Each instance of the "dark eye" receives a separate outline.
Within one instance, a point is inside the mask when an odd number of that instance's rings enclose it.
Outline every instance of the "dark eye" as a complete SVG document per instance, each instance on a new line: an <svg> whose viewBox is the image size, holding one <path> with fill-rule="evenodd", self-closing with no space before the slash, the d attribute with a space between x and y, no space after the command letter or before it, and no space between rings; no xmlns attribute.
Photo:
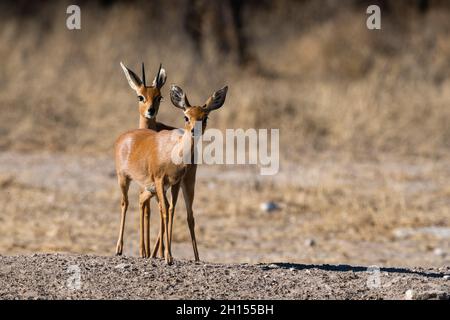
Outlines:
<svg viewBox="0 0 450 320"><path fill-rule="evenodd" d="M144 101L144 97L140 95L139 94L138 98L140 102L143 102Z"/></svg>
<svg viewBox="0 0 450 320"><path fill-rule="evenodd" d="M188 122L189 120L187 116L184 117L185 122Z"/></svg>

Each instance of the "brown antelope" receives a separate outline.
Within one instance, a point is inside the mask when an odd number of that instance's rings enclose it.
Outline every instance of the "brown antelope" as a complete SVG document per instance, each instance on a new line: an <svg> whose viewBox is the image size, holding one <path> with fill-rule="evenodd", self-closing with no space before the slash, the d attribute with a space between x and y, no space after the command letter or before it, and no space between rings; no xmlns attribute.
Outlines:
<svg viewBox="0 0 450 320"><path fill-rule="evenodd" d="M160 66L151 86L146 86L145 69L144 63L142 63L142 80L135 73L120 62L120 64L124 72L130 86L137 94L139 102L139 128L146 128L158 131L175 129L165 125L156 121L156 117L159 110L159 106L162 98L161 89L167 79L165 69ZM128 197L124 196L121 201L122 213L119 237L116 248L116 254L121 256L123 249L123 235L125 223L125 216L128 206ZM140 252L141 257L147 257L150 255L149 242L149 232L145 232L145 239L144 236L144 232L141 231L140 236L141 245ZM146 202L146 211L143 218L141 216L141 229L148 231L149 227L150 204ZM129 188L129 184L119 186L122 188ZM142 245L144 243L144 248Z"/></svg>
<svg viewBox="0 0 450 320"><path fill-rule="evenodd" d="M139 105L139 128L145 128L157 131L177 129L156 121L157 113L159 109L159 103L161 99L161 92L154 91L158 88L158 82L160 83L159 90L165 82L166 78L166 71L160 67L151 88L145 85L145 67L142 63L142 80L131 70L121 63L120 64L125 74L132 89L135 90L140 100ZM193 205L196 175L196 164L188 165L186 174L182 177L181 187L187 212L187 218L195 260L199 262L199 256L196 242L194 213L192 209ZM144 251L141 243L141 257L147 257L150 255L149 248L149 229L148 224L150 213L150 199L145 207L144 220L144 228L145 238L141 231L141 242L144 241ZM152 259L157 255L163 258L164 244L160 240L164 221L160 220L160 231L151 255ZM116 254L120 255L122 253L123 241L123 231L125 218L123 217L119 234L119 238L116 250ZM169 209L169 213L173 211L177 200L172 197ZM153 106L153 99L157 98L157 104L155 109ZM122 201L122 211L125 204L128 200L126 199Z"/></svg>
<svg viewBox="0 0 450 320"><path fill-rule="evenodd" d="M168 212L168 200L166 194L166 189L171 188L172 199L176 199L182 180L188 169L189 164L173 161L173 154L182 154L185 146L190 145L190 157L193 158L194 148L194 129L197 122L202 122L202 134L206 127L206 120L210 112L221 107L226 99L227 87L218 90L209 98L203 106L191 106L184 92L178 86L172 86L170 93L171 100L174 105L184 111L185 119L185 126L184 131L180 129L156 131L147 129L138 129L129 131L123 134L116 140L115 151L116 170L123 200L127 198L128 187L131 180L137 181L142 190L139 201L141 213L141 233L144 233L143 220L146 205L153 195L157 195L160 209L160 216L163 226L160 231L159 242L163 243L164 235L166 244L164 254L167 263L172 263L171 246L174 205ZM124 221L127 209L127 205L122 205L122 221ZM144 245L141 237L141 251Z"/></svg>

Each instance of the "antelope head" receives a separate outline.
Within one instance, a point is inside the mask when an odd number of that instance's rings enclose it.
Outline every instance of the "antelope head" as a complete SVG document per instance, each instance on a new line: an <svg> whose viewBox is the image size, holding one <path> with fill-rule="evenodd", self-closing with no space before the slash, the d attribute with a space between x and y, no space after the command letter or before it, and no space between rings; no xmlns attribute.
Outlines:
<svg viewBox="0 0 450 320"><path fill-rule="evenodd" d="M145 73L145 67L143 62L142 65L142 79L139 78L132 70L128 68L121 62L119 62L124 72L130 86L136 93L139 101L139 110L141 117L148 119L155 119L159 109L160 102L162 98L161 91L162 86L165 84L166 78L166 72L162 65L159 66L159 69L151 85L147 86L146 82Z"/></svg>
<svg viewBox="0 0 450 320"><path fill-rule="evenodd" d="M184 111L185 129L188 133L190 131L193 136L195 133L196 124L201 123L201 134L203 134L206 128L208 116L211 111L218 109L223 106L227 94L228 86L223 87L223 88L216 91L211 95L203 105L199 106L193 106L190 104L186 95L181 88L175 85L172 85L170 91L170 96L171 100L175 107L182 109Z"/></svg>

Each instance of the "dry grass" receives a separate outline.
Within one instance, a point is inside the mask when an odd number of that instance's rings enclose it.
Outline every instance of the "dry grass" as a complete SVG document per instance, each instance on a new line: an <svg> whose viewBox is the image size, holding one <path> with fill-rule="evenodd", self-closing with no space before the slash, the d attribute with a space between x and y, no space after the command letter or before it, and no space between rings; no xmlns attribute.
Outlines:
<svg viewBox="0 0 450 320"><path fill-rule="evenodd" d="M341 1L300 1L291 3L285 0L245 14L246 28L252 50L261 65L257 68L239 69L227 60L209 56L199 61L183 29L178 1L159 1L160 10L139 10L146 2L118 2L107 10L86 2L82 6L82 31L68 31L65 27L65 4L49 4L20 19L5 5L0 5L0 136L0 204L0 254L42 251L66 251L84 253L112 254L119 221L119 192L113 175L112 144L119 133L137 126L137 102L118 65L121 60L136 69L144 60L150 75L162 61L168 72L168 83L177 83L186 90L192 103L201 102L215 89L229 83L230 89L225 107L213 115L209 125L221 128L280 128L281 174L265 180L249 169L201 168L195 204L200 252L205 260L229 262L273 261L421 265L449 264L449 239L414 237L399 240L392 235L397 228L436 226L449 227L450 190L449 186L450 96L450 25L448 5L436 6L424 17L411 10L394 11L383 17L383 31L365 30L365 10ZM192 257L183 204L180 200L175 221L175 257ZM137 254L137 197L135 189L126 234L126 254ZM169 124L182 126L182 115L169 105L167 84L158 118ZM283 208L274 214L262 213L259 208L260 203L272 199ZM314 238L318 244L314 247L304 246L304 240ZM434 248L444 249L448 255L433 255Z"/></svg>
<svg viewBox="0 0 450 320"><path fill-rule="evenodd" d="M305 150L337 149L350 151L355 154L385 152L405 154L436 155L448 152L450 135L449 83L450 25L447 7L433 7L427 16L420 16L413 10L407 10L384 17L382 32L368 31L365 27L364 9L335 2L276 3L245 14L246 30L254 53L265 71L261 73L235 67L225 59L207 57L203 60L196 59L182 24L180 2L160 2L161 10L140 10L144 3L118 3L107 9L85 3L82 7L82 31L68 31L65 27L65 3L44 6L33 14L20 19L9 12L7 5L2 11L0 38L0 104L2 108L0 148L29 151L48 150L103 153L109 151L115 137L122 131L136 126L136 118L129 115L137 110L137 103L125 80L118 63L122 60L136 68L142 60L146 62L150 73L155 71L159 61L163 62L168 72L168 83L177 83L186 89L194 102L201 102L216 88L227 82L231 88L226 107L214 116L211 125L223 128L250 127L281 128L282 153L290 158ZM183 120L166 99L160 111L160 120L180 126ZM167 98L167 85L163 92Z"/></svg>

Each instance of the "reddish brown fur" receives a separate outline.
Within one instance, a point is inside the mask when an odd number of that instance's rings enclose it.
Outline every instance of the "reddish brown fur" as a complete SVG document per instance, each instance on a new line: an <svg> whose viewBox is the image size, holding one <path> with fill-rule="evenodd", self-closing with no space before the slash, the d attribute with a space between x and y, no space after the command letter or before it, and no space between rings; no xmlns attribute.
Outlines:
<svg viewBox="0 0 450 320"><path fill-rule="evenodd" d="M142 188L152 185L156 179L163 179L164 183L170 186L179 182L185 173L186 165L175 165L172 161L170 156L174 145L182 139L182 135L174 140L172 130L165 130L158 132L147 129L135 129L122 134L117 140L115 144L115 150L116 170L119 175L123 176L135 181Z"/></svg>
<svg viewBox="0 0 450 320"><path fill-rule="evenodd" d="M209 112L221 106L225 100L226 88L224 88L215 100L202 107L198 106L193 107L184 104L185 115L188 119L185 124L185 129L182 135L180 131L170 130L157 131L146 129L139 129L126 132L117 139L115 146L116 169L119 182L122 192L122 218L117 253L122 254L123 228L128 202L127 194L130 181L135 180L141 187L142 191L140 196L141 218L141 255L148 256L148 229L149 219L145 227L144 217L149 210L149 199L154 195L153 188L156 189L160 208L161 220L159 241L159 251L161 251L164 232L166 236L166 243L165 258L168 263L172 263L171 248L172 228L174 209L180 186L183 178L183 191L186 201L189 205L187 209L188 213L188 222L194 247L194 254L198 260L198 254L196 247L192 207L194 192L196 165L176 164L172 161L172 150L181 142L190 141L192 144L192 131L197 121L202 121L204 130L206 126L205 120ZM172 201L168 210L168 202L164 191L167 187L171 187ZM145 242L142 236L146 232ZM154 253L158 248L156 243ZM183 93L183 102L186 97Z"/></svg>
<svg viewBox="0 0 450 320"><path fill-rule="evenodd" d="M160 100L162 97L161 90L156 87L148 87L141 86L138 90L141 95L145 98L145 102L139 102L139 128L145 128L154 130L158 131L176 129L156 121L156 117L158 113L160 104ZM154 114L154 118L148 119L145 115L151 108L155 108Z"/></svg>
<svg viewBox="0 0 450 320"><path fill-rule="evenodd" d="M170 250L174 205L170 206L169 214L167 211L167 201L163 194L168 187L175 187L177 196L181 180L185 175L188 168L187 164L176 164L172 161L171 156L173 148L184 139L192 139L191 130L194 128L196 121L201 121L206 117L207 113L195 109L202 107L193 107L185 112L190 121L186 123L184 134L176 137L173 130L163 130L159 132L148 129L138 129L129 131L121 135L117 140L115 146L115 154L116 170L120 185L125 185L128 187L130 180L136 181L142 190L140 198L141 212L141 233L146 235L149 222L144 220L149 218L146 217L150 199L155 193L150 191L155 187L159 202L161 213L161 220L164 224L160 227L159 244L163 243L164 230L170 231L166 235L166 249L165 256L168 263L172 261ZM141 255L148 256L148 247L147 238L141 244ZM158 249L155 245L155 250L163 250L160 244ZM163 197L165 204L161 203ZM186 184L192 185L187 180Z"/></svg>

